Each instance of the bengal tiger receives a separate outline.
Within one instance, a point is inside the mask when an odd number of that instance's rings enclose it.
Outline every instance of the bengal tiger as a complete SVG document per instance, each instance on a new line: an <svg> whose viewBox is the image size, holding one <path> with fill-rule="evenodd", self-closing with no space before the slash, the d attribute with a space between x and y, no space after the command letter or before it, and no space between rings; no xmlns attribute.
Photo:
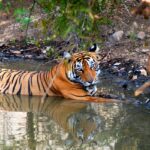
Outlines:
<svg viewBox="0 0 150 150"><path fill-rule="evenodd" d="M39 71L41 72L33 71L25 71L21 70L17 71L18 70L2 69L0 71L0 92L5 94L20 95L36 95L41 96L45 95L50 96L60 96L69 99L89 101L98 102L118 102L118 100L97 97L93 97L97 90L98 76L100 74L99 63L97 57L97 53L92 51L93 52L84 52L74 53L72 56L70 55L64 58L60 63L56 65L49 71Z"/></svg>

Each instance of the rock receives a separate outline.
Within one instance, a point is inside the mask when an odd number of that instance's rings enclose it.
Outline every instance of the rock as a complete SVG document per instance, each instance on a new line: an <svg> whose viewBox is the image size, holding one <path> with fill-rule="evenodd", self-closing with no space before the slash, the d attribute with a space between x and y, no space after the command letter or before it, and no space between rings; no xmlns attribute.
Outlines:
<svg viewBox="0 0 150 150"><path fill-rule="evenodd" d="M137 34L137 38L141 40L143 40L146 36L145 32L141 31Z"/></svg>
<svg viewBox="0 0 150 150"><path fill-rule="evenodd" d="M24 56L24 58L31 59L33 58L33 55L27 54Z"/></svg>
<svg viewBox="0 0 150 150"><path fill-rule="evenodd" d="M46 59L45 55L41 54L40 55L35 57L35 59L39 60L43 60Z"/></svg>
<svg viewBox="0 0 150 150"><path fill-rule="evenodd" d="M146 48L144 48L140 51L145 53L150 52L150 49Z"/></svg>
<svg viewBox="0 0 150 150"><path fill-rule="evenodd" d="M0 47L2 47L6 45L4 44L6 43L0 42Z"/></svg>
<svg viewBox="0 0 150 150"><path fill-rule="evenodd" d="M17 50L10 50L10 53L15 54L21 54L21 51Z"/></svg>
<svg viewBox="0 0 150 150"><path fill-rule="evenodd" d="M43 54L46 54L47 53L46 49L43 49L41 50Z"/></svg>
<svg viewBox="0 0 150 150"><path fill-rule="evenodd" d="M112 65L117 66L121 65L121 63L120 62L116 62L116 63Z"/></svg>
<svg viewBox="0 0 150 150"><path fill-rule="evenodd" d="M134 21L133 23L133 27L136 28L138 28L138 26L137 22Z"/></svg>
<svg viewBox="0 0 150 150"><path fill-rule="evenodd" d="M122 39L124 32L121 30L116 32L112 35L112 38L116 41L120 41Z"/></svg>

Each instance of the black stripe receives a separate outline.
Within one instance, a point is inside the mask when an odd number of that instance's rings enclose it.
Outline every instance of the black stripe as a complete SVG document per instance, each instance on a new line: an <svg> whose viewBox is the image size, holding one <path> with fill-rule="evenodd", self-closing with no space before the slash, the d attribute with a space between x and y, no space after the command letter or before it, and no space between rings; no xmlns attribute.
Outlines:
<svg viewBox="0 0 150 150"><path fill-rule="evenodd" d="M22 75L21 73L18 79L19 83L20 83L20 87L16 94L19 95L20 94L22 89L22 85L21 80L23 76L26 72L27 71L22 71Z"/></svg>
<svg viewBox="0 0 150 150"><path fill-rule="evenodd" d="M28 75L29 72L27 71L24 72L25 75L23 77L23 80L27 74Z"/></svg>
<svg viewBox="0 0 150 150"><path fill-rule="evenodd" d="M8 76L8 78L5 83L6 83L3 88L3 92L4 94L9 87L10 83L9 81L11 77L11 73L9 73Z"/></svg>
<svg viewBox="0 0 150 150"><path fill-rule="evenodd" d="M13 77L11 81L13 83L15 77L23 71L20 71L16 73Z"/></svg>
<svg viewBox="0 0 150 150"><path fill-rule="evenodd" d="M7 89L8 90L10 84L8 85L7 86L3 91L4 95Z"/></svg>
<svg viewBox="0 0 150 150"><path fill-rule="evenodd" d="M5 72L0 76L1 80L2 80L4 76L7 72L8 71Z"/></svg>
<svg viewBox="0 0 150 150"><path fill-rule="evenodd" d="M38 72L37 77L37 84L40 92L41 90L39 82L39 76L38 78L39 74Z"/></svg>
<svg viewBox="0 0 150 150"><path fill-rule="evenodd" d="M46 80L47 73L45 71L43 77L43 78L46 85L48 88L48 84Z"/></svg>
<svg viewBox="0 0 150 150"><path fill-rule="evenodd" d="M28 95L32 96L33 95L32 92L31 87L32 83L32 79L33 75L37 74L37 72L33 72L29 77L28 82Z"/></svg>
<svg viewBox="0 0 150 150"><path fill-rule="evenodd" d="M21 82L19 90L17 91L16 95L20 95L22 88L22 84Z"/></svg>
<svg viewBox="0 0 150 150"><path fill-rule="evenodd" d="M28 80L28 95L31 96L32 96L31 87L30 89L31 84L30 86L31 80L30 82L31 74Z"/></svg>
<svg viewBox="0 0 150 150"><path fill-rule="evenodd" d="M15 90L18 79L18 77L14 84L12 91L12 93L14 93L14 89Z"/></svg>
<svg viewBox="0 0 150 150"><path fill-rule="evenodd" d="M32 84L32 80L33 76L37 74L37 72L33 72L31 75L31 80L30 78L31 87L33 83Z"/></svg>
<svg viewBox="0 0 150 150"><path fill-rule="evenodd" d="M51 85L50 90L55 94L59 93L58 92L57 89L53 86L55 85Z"/></svg>
<svg viewBox="0 0 150 150"><path fill-rule="evenodd" d="M22 71L22 75L21 73L18 79L19 83L21 83L21 78L25 73L25 71Z"/></svg>
<svg viewBox="0 0 150 150"><path fill-rule="evenodd" d="M76 61L81 61L83 59L81 58L77 58Z"/></svg>
<svg viewBox="0 0 150 150"><path fill-rule="evenodd" d="M21 73L17 78L13 86L12 92L13 94L16 87L16 85L20 77L23 73L23 71L19 72Z"/></svg>
<svg viewBox="0 0 150 150"><path fill-rule="evenodd" d="M44 92L45 94L46 90L43 84L42 80L42 76L41 75L43 74L39 73L40 81Z"/></svg>

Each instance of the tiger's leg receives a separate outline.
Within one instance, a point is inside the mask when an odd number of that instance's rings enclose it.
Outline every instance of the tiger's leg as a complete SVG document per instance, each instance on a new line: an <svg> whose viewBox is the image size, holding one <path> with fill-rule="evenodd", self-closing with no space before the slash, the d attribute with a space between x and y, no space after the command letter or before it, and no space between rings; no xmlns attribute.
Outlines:
<svg viewBox="0 0 150 150"><path fill-rule="evenodd" d="M150 81L149 81L147 82L146 82L134 92L134 95L137 96L143 93L146 88L150 87Z"/></svg>
<svg viewBox="0 0 150 150"><path fill-rule="evenodd" d="M106 98L94 97L87 95L87 92L81 89L79 90L80 89L77 89L73 90L63 90L62 92L64 97L68 99L72 99L82 101L97 102L109 102L107 103L120 102L118 103L122 102L121 100L113 99Z"/></svg>

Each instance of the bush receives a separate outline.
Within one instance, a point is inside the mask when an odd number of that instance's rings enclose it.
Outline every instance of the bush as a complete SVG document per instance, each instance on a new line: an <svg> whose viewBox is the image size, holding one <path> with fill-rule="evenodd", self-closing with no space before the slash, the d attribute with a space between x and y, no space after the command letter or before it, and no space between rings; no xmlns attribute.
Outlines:
<svg viewBox="0 0 150 150"><path fill-rule="evenodd" d="M30 8L26 9L22 7L23 8L15 8L14 11L14 18L15 16L17 22L21 23L24 28L25 26L28 30L28 26L31 21L31 14L37 7L41 9L46 16L39 21L41 22L35 22L36 26L41 25L42 25L43 33L48 33L50 28L51 31L49 35L47 35L51 37L44 37L47 39L54 39L60 37L65 40L73 36L79 40L95 41L99 40L100 25L104 24L108 24L111 25L112 21L108 18L109 12L113 12L112 11L115 7L115 6L121 2L121 0L32 0L31 3ZM0 3L0 9L4 6ZM8 8L11 6L10 1L9 3ZM23 0L20 1L23 3Z"/></svg>

